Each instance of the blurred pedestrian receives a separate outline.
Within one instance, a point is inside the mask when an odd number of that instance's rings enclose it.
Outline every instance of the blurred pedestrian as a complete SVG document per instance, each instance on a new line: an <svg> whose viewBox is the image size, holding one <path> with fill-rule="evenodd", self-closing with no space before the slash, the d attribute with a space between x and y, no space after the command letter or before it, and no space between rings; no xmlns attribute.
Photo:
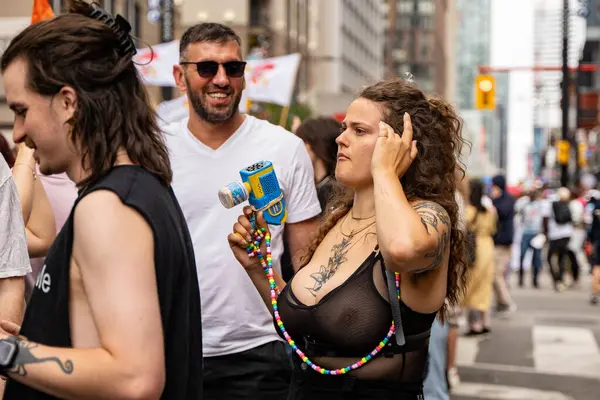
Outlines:
<svg viewBox="0 0 600 400"><path fill-rule="evenodd" d="M570 257L569 252L569 243L574 232L573 220L571 212L570 201L571 194L569 188L563 187L558 190L558 200L551 200L547 202L544 212L544 227L545 233L548 239L548 248L547 257L551 275L553 276L554 287L556 291L563 291L566 287L564 281L564 275L566 268L567 262Z"/></svg>
<svg viewBox="0 0 600 400"><path fill-rule="evenodd" d="M523 288L525 271L524 265L526 256L528 251L532 251L532 269L531 274L533 287L538 288L539 283L538 279L539 273L542 267L542 246L535 243L534 239L543 233L544 203L539 199L540 194L538 190L532 189L527 196L529 201L522 205L518 214L521 220L522 229L523 233L521 238L520 249L519 282L519 286Z"/></svg>
<svg viewBox="0 0 600 400"><path fill-rule="evenodd" d="M470 266L462 305L468 316L469 327L468 336L475 336L488 333L490 329L488 315L491 307L492 293L495 276L495 252L493 236L496 232L498 217L494 208L485 206L482 201L485 189L483 182L475 179L470 181L470 191L469 204L466 210L467 229L475 234L475 262Z"/></svg>
<svg viewBox="0 0 600 400"><path fill-rule="evenodd" d="M511 258L514 235L515 199L507 190L506 183L506 178L502 175L493 176L492 182L491 195L492 201L497 213L497 223L496 234L494 235L495 253L495 268L494 289L496 301L496 311L501 312L513 311L517 308L510 295L506 278L507 270Z"/></svg>

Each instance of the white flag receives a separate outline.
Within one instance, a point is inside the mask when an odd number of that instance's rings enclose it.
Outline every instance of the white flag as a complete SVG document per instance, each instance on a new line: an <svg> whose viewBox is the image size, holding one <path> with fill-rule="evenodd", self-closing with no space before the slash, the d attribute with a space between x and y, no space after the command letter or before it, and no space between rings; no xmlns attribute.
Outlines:
<svg viewBox="0 0 600 400"><path fill-rule="evenodd" d="M259 60L248 60L245 74L246 84L245 95L253 101L260 102L272 103L284 106L289 106L295 85L296 77L301 57L299 53Z"/></svg>
<svg viewBox="0 0 600 400"><path fill-rule="evenodd" d="M143 79L144 83L149 85L164 86L176 86L173 74L173 66L179 62L179 41L171 41L173 42L164 43L152 46L153 53L150 48L140 49L135 56L134 60Z"/></svg>

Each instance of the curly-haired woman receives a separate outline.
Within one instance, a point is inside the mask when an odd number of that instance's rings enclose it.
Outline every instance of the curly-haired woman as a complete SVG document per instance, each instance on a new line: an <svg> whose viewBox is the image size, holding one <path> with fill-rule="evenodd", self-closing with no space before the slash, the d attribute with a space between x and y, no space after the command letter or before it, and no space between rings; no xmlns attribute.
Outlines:
<svg viewBox="0 0 600 400"><path fill-rule="evenodd" d="M264 244L260 253L268 257L249 257L247 251L249 234L261 239L261 230L250 222L251 210L246 208L228 238L235 256L243 266L267 305L273 311L279 329L298 355L289 399L422 399L423 380L427 362L430 329L438 312L444 308L446 297L451 305L457 302L464 272L464 233L458 227L458 211L454 173L462 144L460 120L450 106L442 100L427 99L423 93L407 81L397 79L377 83L365 89L349 107L337 141L339 149L335 177L347 190L333 199L316 240L307 253L304 265L287 284L269 268L268 248ZM256 221L268 240L269 235L260 213ZM265 277L264 264L270 272L270 281Z"/></svg>

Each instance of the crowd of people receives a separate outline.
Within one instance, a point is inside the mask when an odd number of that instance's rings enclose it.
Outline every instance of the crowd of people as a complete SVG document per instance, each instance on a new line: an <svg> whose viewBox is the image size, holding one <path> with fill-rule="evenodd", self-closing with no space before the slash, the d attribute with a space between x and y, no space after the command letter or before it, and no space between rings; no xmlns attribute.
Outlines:
<svg viewBox="0 0 600 400"><path fill-rule="evenodd" d="M508 194L503 176L496 177L490 190L480 181L466 177L459 158L463 144L460 118L445 100L426 96L413 81L390 79L367 86L350 105L342 123L327 117L308 118L290 131L239 111L245 79L240 37L227 26L209 22L190 27L180 39L180 60L172 69L177 86L190 99L189 117L170 125L160 125L132 58L136 51L127 20L111 15L97 5L75 0L67 13L28 27L11 41L0 61L7 101L15 115L14 148L0 141L4 161L0 160L0 299L0 373L6 378L5 399L96 398L135 399L445 399L459 380L454 363L459 314L468 314L470 336L488 333L493 292L498 313L515 311L506 280L514 233L515 215L523 218L522 253L534 248L532 282L537 288L541 261L539 233L547 232L550 260L558 256L554 287L562 291L567 261L577 282L579 259L586 258L572 246L585 240L584 211L570 211L571 229L565 229L562 203L541 209L536 192L518 203ZM262 209L222 207L216 194L223 185L237 179L240 170L263 159L273 163L286 205L287 219L283 225L266 225ZM590 235L600 248L600 233ZM571 194L560 190L561 201Z"/></svg>
<svg viewBox="0 0 600 400"><path fill-rule="evenodd" d="M590 301L592 305L598 304L600 277L597 267L600 263L600 219L600 192L593 186L580 185L570 188L564 187L549 189L539 182L532 187L526 187L524 192L516 199L515 208L518 224L514 234L519 256L516 267L519 277L518 283L521 287L525 285L526 268L530 266L531 286L538 289L540 272L547 266L554 291L560 292L570 289L581 289L581 276L592 275L592 290Z"/></svg>

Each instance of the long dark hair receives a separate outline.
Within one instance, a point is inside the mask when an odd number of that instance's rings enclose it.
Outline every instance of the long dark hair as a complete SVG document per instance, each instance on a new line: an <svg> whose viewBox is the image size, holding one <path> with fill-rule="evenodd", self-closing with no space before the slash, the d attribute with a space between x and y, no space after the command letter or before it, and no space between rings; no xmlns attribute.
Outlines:
<svg viewBox="0 0 600 400"><path fill-rule="evenodd" d="M443 100L434 98L427 99L424 93L408 82L401 79L393 79L379 82L363 90L359 97L372 101L381 106L384 121L400 134L403 130L403 115L406 111L410 114L414 131L413 136L417 143L419 154L401 180L404 190L409 201L420 199L433 201L439 204L447 211L451 221L449 269L447 283L447 298L450 305L456 305L461 297L460 292L466 283L465 232L459 228L459 211L455 195L457 187L455 178L456 168L464 175L464 168L459 159L464 141L461 134L462 122L451 106ZM353 203L353 193L348 190L343 190L334 195L328 207L326 215L316 238L303 261L307 263L317 247L327 233L350 209Z"/></svg>
<svg viewBox="0 0 600 400"><path fill-rule="evenodd" d="M469 203L479 212L485 213L487 210L485 206L483 205L482 200L484 196L485 192L485 185L481 180L477 179L470 180L470 192Z"/></svg>
<svg viewBox="0 0 600 400"><path fill-rule="evenodd" d="M70 139L81 152L83 168L89 169L90 175L78 184L82 188L96 181L110 170L116 160L119 149L124 148L131 160L156 176L166 185L170 184L172 177L167 148L156 121L156 116L131 55L123 55L123 39L105 23L90 17L93 8L83 1L73 0L67 13L54 18L31 25L13 39L4 53L0 62L2 73L14 60L23 59L28 63L28 88L44 96L53 97L65 86L73 87L77 95L77 103L75 115L67 122L72 128Z"/></svg>

